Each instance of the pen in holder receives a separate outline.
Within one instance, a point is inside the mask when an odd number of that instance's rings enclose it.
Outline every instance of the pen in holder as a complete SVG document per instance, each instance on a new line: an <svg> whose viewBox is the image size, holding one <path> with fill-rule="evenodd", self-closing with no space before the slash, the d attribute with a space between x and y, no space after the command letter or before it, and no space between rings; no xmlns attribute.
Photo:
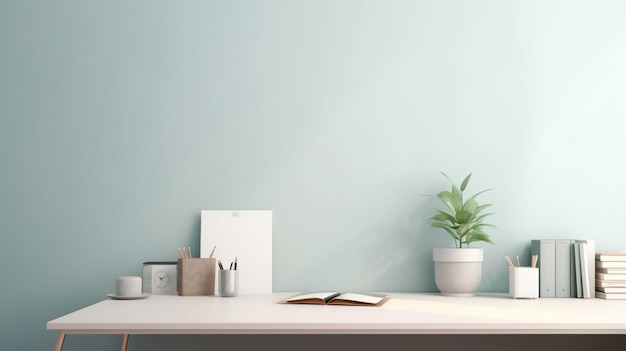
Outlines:
<svg viewBox="0 0 626 351"><path fill-rule="evenodd" d="M226 269L219 269L219 295L223 297L232 297L237 296L238 292L239 284L238 270Z"/></svg>
<svg viewBox="0 0 626 351"><path fill-rule="evenodd" d="M509 266L509 295L514 298L539 298L539 269L534 267L521 267Z"/></svg>

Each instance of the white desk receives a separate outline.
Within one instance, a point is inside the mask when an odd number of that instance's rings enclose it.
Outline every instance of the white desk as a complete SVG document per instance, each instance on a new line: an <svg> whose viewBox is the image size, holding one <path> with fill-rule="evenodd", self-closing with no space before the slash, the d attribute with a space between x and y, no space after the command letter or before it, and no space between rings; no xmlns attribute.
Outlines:
<svg viewBox="0 0 626 351"><path fill-rule="evenodd" d="M612 301L597 299L555 299L515 300L501 294L480 294L474 297L447 297L436 294L390 293L391 299L381 307L328 306L318 305L290 305L276 303L296 293L276 293L269 295L255 295L226 298L207 296L176 296L154 295L142 300L106 300L58 318L47 323L47 329L60 331L56 351L62 349L66 334L124 334L123 350L126 346L129 334L626 334L626 300Z"/></svg>

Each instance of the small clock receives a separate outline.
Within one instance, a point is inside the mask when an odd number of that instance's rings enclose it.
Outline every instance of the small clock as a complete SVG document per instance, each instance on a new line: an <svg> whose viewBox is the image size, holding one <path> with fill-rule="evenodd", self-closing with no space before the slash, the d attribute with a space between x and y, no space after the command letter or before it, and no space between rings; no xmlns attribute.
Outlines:
<svg viewBox="0 0 626 351"><path fill-rule="evenodd" d="M155 273L154 272L153 278L154 286L158 289L166 289L170 281L170 277L168 273L163 270L161 270Z"/></svg>
<svg viewBox="0 0 626 351"><path fill-rule="evenodd" d="M143 265L143 293L160 294L166 294L177 295L177 262L145 262Z"/></svg>

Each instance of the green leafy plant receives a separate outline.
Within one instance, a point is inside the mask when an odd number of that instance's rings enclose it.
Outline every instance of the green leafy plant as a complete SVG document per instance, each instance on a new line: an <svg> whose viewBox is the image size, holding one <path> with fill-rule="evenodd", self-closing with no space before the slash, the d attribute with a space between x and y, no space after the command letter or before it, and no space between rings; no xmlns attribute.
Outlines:
<svg viewBox="0 0 626 351"><path fill-rule="evenodd" d="M493 189L486 189L475 194L464 201L464 192L468 184L472 174L467 175L459 188L446 173L440 172L443 175L451 182L451 191L443 191L435 196L444 204L448 211L437 210L437 214L430 218L432 227L444 229L455 241L456 247L462 248L464 244L468 248L470 243L482 241L494 244L489 235L484 230L485 227L497 228L493 225L484 223L484 219L494 213L481 213L492 204L484 204L480 205L476 200L477 196Z"/></svg>

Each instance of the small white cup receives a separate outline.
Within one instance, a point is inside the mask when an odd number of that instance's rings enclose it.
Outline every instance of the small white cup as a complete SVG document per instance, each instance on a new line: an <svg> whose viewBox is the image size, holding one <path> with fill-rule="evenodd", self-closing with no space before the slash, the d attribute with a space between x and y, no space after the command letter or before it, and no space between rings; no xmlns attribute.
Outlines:
<svg viewBox="0 0 626 351"><path fill-rule="evenodd" d="M125 297L129 297L140 296L142 293L142 278L138 276L121 276L116 279L116 296Z"/></svg>

